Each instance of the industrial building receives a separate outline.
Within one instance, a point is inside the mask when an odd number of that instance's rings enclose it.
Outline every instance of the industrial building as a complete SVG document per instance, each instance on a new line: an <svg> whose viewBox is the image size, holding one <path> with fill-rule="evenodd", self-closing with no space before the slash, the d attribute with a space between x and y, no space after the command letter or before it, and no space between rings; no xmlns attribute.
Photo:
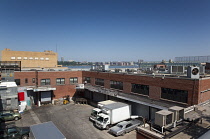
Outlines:
<svg viewBox="0 0 210 139"><path fill-rule="evenodd" d="M8 61L6 62L15 61L20 61L21 63L21 67L22 69L27 68L25 69L41 68L39 69L46 68L56 68L57 66L57 60L58 54L52 51L37 52L23 51L14 51L7 48L0 52L0 61Z"/></svg>
<svg viewBox="0 0 210 139"><path fill-rule="evenodd" d="M46 101L50 101L61 98L66 95L70 95L70 97L73 97L79 94L79 95L88 99L92 101L97 102L109 99L114 100L130 103L132 106L132 114L136 115L140 115L148 119L154 120L155 112L162 109L168 109L169 107L176 106L187 107L198 104L203 103L210 99L209 91L210 93L210 77L206 76L199 77L199 71L196 67L192 67L188 69L189 71L188 75L178 76L171 75L137 74L115 73L104 72L90 71L29 71L15 72L14 77L16 82L19 87L26 87L26 90L31 92L36 100L41 103ZM77 90L75 85L85 83L85 90Z"/></svg>

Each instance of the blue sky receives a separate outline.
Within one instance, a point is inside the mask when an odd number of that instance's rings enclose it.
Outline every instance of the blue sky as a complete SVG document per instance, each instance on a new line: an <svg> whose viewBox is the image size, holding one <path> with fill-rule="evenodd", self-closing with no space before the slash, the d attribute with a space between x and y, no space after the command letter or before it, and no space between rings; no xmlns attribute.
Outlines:
<svg viewBox="0 0 210 139"><path fill-rule="evenodd" d="M19 51L38 51L51 50L56 51L56 44L59 57L63 56L66 60L87 61L136 61L140 59L147 61L153 61L173 59L178 56L193 56L210 55L210 0L0 0L0 49L8 48Z"/></svg>

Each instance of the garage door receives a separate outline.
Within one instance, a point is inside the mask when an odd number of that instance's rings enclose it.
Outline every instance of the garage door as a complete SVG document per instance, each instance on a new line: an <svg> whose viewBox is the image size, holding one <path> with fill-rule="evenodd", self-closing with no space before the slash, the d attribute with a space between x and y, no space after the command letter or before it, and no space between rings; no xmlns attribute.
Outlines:
<svg viewBox="0 0 210 139"><path fill-rule="evenodd" d="M43 91L45 92L41 92L41 102L51 101L51 92L49 91Z"/></svg>

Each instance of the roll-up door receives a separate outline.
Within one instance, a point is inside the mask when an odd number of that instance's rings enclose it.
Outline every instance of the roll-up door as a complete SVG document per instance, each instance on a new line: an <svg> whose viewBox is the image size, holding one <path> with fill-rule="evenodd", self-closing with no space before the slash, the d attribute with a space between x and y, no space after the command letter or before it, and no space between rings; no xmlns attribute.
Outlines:
<svg viewBox="0 0 210 139"><path fill-rule="evenodd" d="M41 93L41 102L44 102L51 101L51 91L44 91L39 93Z"/></svg>

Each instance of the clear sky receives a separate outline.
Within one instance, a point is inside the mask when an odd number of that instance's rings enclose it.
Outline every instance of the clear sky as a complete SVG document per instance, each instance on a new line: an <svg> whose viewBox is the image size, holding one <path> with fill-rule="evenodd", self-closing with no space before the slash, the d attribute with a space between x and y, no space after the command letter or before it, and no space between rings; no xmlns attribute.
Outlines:
<svg viewBox="0 0 210 139"><path fill-rule="evenodd" d="M210 0L0 0L0 50L7 48L18 51L38 51L51 50L56 51L56 44L59 57L63 56L66 60L87 61L136 61L140 59L147 61L153 61L173 59L178 56L191 56L210 55Z"/></svg>

